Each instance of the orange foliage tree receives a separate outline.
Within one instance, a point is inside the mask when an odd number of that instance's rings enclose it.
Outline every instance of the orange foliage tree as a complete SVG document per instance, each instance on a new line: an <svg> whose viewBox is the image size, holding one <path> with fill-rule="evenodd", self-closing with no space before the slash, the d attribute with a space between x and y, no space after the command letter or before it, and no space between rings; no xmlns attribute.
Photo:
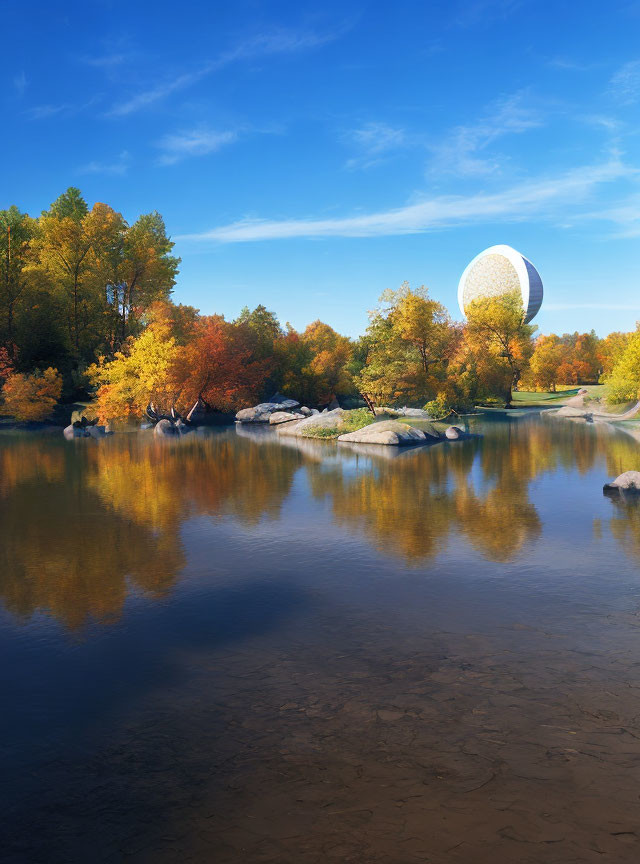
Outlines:
<svg viewBox="0 0 640 864"><path fill-rule="evenodd" d="M60 398L62 387L62 377L55 368L48 368L43 371L36 371L31 374L24 374L16 373L9 376L2 389L2 394L4 398L4 412L21 421L37 421L46 419L51 413Z"/></svg>
<svg viewBox="0 0 640 864"><path fill-rule="evenodd" d="M255 359L253 334L247 324L227 322L220 314L200 318L195 325L192 338L177 352L171 372L176 391L180 392L180 405L185 408L200 398L210 409L229 411L259 398L272 364L269 359Z"/></svg>

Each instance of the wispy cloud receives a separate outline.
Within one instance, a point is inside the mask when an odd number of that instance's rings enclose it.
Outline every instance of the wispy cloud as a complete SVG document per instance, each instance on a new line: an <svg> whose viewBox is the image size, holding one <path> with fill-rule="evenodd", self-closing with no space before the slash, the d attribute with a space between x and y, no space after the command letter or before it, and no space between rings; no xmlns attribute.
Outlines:
<svg viewBox="0 0 640 864"><path fill-rule="evenodd" d="M458 0L457 7L454 7L454 17L452 21L452 26L464 29L473 27L480 24L486 26L495 20L506 19L519 10L524 4L525 0Z"/></svg>
<svg viewBox="0 0 640 864"><path fill-rule="evenodd" d="M452 174L465 177L491 174L499 169L500 160L484 155L489 147L500 138L509 134L519 134L542 125L543 121L539 112L528 104L525 91L520 91L510 96L499 100L490 105L482 118L474 124L456 126L441 142L431 145L432 159L429 170L439 175Z"/></svg>
<svg viewBox="0 0 640 864"><path fill-rule="evenodd" d="M178 133L166 135L157 143L162 152L158 160L160 165L172 165L186 158L206 155L217 151L237 138L237 132L232 130L222 131L211 130L200 127L195 129Z"/></svg>
<svg viewBox="0 0 640 864"><path fill-rule="evenodd" d="M347 29L346 25L335 30L322 32L309 31L277 30L253 37L220 54L217 58L201 65L193 70L165 80L147 89L144 89L125 100L114 104L107 115L115 117L129 115L152 105L172 94L190 87L207 76L236 62L258 59L281 54L292 54L320 47L340 37Z"/></svg>
<svg viewBox="0 0 640 864"><path fill-rule="evenodd" d="M130 154L124 149L115 160L109 161L92 161L80 167L77 171L82 174L94 174L123 175L127 172L130 161Z"/></svg>
<svg viewBox="0 0 640 864"><path fill-rule="evenodd" d="M27 113L31 119L44 119L61 114L73 109L73 106L68 103L61 103L59 104L46 104L35 106L27 110Z"/></svg>
<svg viewBox="0 0 640 864"><path fill-rule="evenodd" d="M561 70L579 72L585 72L591 70L598 64L580 62L564 56L558 56L547 59L547 66Z"/></svg>
<svg viewBox="0 0 640 864"><path fill-rule="evenodd" d="M388 155L404 146L406 139L404 130L392 127L384 122L370 122L348 133L347 139L360 151L358 155L349 159L346 164L346 168L368 168L380 163Z"/></svg>
<svg viewBox="0 0 640 864"><path fill-rule="evenodd" d="M279 220L245 219L198 234L185 235L179 239L185 240L230 243L304 237L374 237L422 233L461 224L518 221L535 216L555 219L560 206L573 205L586 197L599 185L637 176L639 171L625 165L615 156L603 164L584 166L555 177L543 177L511 187L493 194L481 193L469 196L456 195L438 196L394 209L369 214L329 219L297 219Z"/></svg>
<svg viewBox="0 0 640 864"><path fill-rule="evenodd" d="M616 99L623 104L634 104L640 97L640 60L635 60L625 63L612 77L610 83L611 92Z"/></svg>
<svg viewBox="0 0 640 864"><path fill-rule="evenodd" d="M549 303L545 302L544 307L544 311L559 311L585 309L608 311L636 311L640 310L640 302L634 304L596 303Z"/></svg>
<svg viewBox="0 0 640 864"><path fill-rule="evenodd" d="M13 85L17 95L21 99L26 90L28 82L24 71L22 71L13 77Z"/></svg>
<svg viewBox="0 0 640 864"><path fill-rule="evenodd" d="M618 226L614 236L620 238L631 238L640 236L640 195L633 193L624 200L610 207L584 214L583 218L590 220L606 220Z"/></svg>

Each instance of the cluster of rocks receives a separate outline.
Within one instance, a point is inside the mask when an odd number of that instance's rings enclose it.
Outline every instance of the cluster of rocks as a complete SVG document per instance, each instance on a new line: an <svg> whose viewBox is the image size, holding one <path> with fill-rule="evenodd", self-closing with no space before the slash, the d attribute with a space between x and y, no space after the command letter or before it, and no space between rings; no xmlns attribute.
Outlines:
<svg viewBox="0 0 640 864"><path fill-rule="evenodd" d="M405 406L400 408L382 407L376 407L375 410L376 415L384 415L410 417L418 419L430 420L433 419L431 415L426 410L418 408L410 408Z"/></svg>
<svg viewBox="0 0 640 864"><path fill-rule="evenodd" d="M316 409L311 409L305 406L301 406L297 400L289 399L277 393L268 401L257 405L251 408L243 409L237 412L235 420L240 423L268 423L272 425L277 425L307 418L321 413Z"/></svg>
<svg viewBox="0 0 640 864"><path fill-rule="evenodd" d="M105 437L108 435L113 434L107 425L99 425L97 419L89 420L83 415L80 420L76 420L63 429L63 434L66 440L71 440L77 438L92 438L96 439Z"/></svg>
<svg viewBox="0 0 640 864"><path fill-rule="evenodd" d="M376 415L381 418L355 431L347 431L346 418L348 414L335 401L321 412L301 405L298 401L275 394L269 401L237 412L236 421L240 424L268 424L275 427L279 436L304 438L309 437L327 437L325 430L330 430L330 437L337 437L338 442L366 444L398 445L426 443L443 439L454 440L469 436L457 427L451 425L443 435L431 424L416 428L396 419L382 419L390 413L396 416L414 417L422 421L431 419L429 414L421 409L403 408L398 410L385 408L376 409Z"/></svg>

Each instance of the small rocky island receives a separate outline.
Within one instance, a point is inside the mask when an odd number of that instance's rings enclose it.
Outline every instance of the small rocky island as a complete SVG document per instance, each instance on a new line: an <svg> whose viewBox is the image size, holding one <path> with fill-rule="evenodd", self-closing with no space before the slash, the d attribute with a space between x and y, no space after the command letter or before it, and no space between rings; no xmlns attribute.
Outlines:
<svg viewBox="0 0 640 864"><path fill-rule="evenodd" d="M447 428L444 434L437 429L428 413L421 409L402 409L380 408L373 415L366 407L347 410L340 407L336 400L321 412L301 405L298 401L275 394L270 401L236 412L236 422L240 424L267 424L275 427L279 436L325 439L354 444L373 444L393 446L426 444L442 440L459 440L468 436L462 430L454 426ZM411 418L420 421L420 428L413 426L399 418Z"/></svg>

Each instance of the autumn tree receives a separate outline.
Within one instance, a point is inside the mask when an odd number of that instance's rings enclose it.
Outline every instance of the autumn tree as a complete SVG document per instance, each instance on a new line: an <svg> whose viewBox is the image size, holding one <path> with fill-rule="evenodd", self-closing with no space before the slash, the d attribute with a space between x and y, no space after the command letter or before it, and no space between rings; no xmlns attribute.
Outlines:
<svg viewBox="0 0 640 864"><path fill-rule="evenodd" d="M247 324L235 324L225 321L221 315L203 316L196 324L191 340L176 353L172 366L171 377L182 408L187 408L199 398L211 409L230 411L257 400L263 388L270 366L270 361L255 356L251 330Z"/></svg>
<svg viewBox="0 0 640 864"><path fill-rule="evenodd" d="M425 287L413 290L405 282L398 291L389 290L383 293L380 306L370 314L370 322L364 339L357 352L360 356L364 346L366 355L363 367L355 377L361 396L371 405L402 400L417 404L433 398L442 387L446 378L447 367L455 353L460 337L460 330L451 320L443 306L430 298Z"/></svg>
<svg viewBox="0 0 640 864"><path fill-rule="evenodd" d="M413 346L418 352L424 373L428 376L433 364L446 364L455 351L458 339L458 333L445 307L429 297L428 290L423 286L413 291L405 281L399 291L388 291L383 294L381 299L389 303L391 307L389 313L393 327L401 339Z"/></svg>
<svg viewBox="0 0 640 864"><path fill-rule="evenodd" d="M100 209L91 220L88 209L78 190L71 188L51 205L50 210L43 213L38 222L38 228L33 244L36 257L33 267L40 268L48 275L56 289L61 291L65 300L67 324L72 350L76 358L80 358L82 337L88 326L90 307L96 306L90 293L88 276L92 262L90 253L96 241L97 223L107 215Z"/></svg>
<svg viewBox="0 0 640 864"><path fill-rule="evenodd" d="M512 390L517 389L520 379L528 364L532 351L531 337L537 327L524 323L524 313L520 292L513 292L499 296L478 298L468 305L465 337L474 352L484 358L483 362L485 366L494 367L498 373L502 370L509 370L503 378L504 383L497 394L503 398L507 407L511 404Z"/></svg>
<svg viewBox="0 0 640 864"><path fill-rule="evenodd" d="M9 376L2 387L2 393L4 401L4 412L21 421L37 421L46 419L51 413L60 398L62 387L62 378L56 369L48 368L41 372L37 370L30 374L15 373Z"/></svg>
<svg viewBox="0 0 640 864"><path fill-rule="evenodd" d="M609 375L618 361L619 361L627 345L632 334L624 332L612 332L603 339L599 340L597 351L601 374L605 375Z"/></svg>
<svg viewBox="0 0 640 864"><path fill-rule="evenodd" d="M561 382L559 372L563 357L563 347L559 337L554 334L547 336L542 335L537 338L531 358L527 380L532 382L535 387L555 392L557 384Z"/></svg>
<svg viewBox="0 0 640 864"><path fill-rule="evenodd" d="M128 335L135 332L143 312L154 302L168 299L175 283L180 259L170 254L174 245L167 235L164 222L160 214L155 212L143 215L131 226L122 225L116 244L109 251L110 255L108 259L109 269L105 283L107 301L116 312L119 323L118 342L124 342Z"/></svg>
<svg viewBox="0 0 640 864"><path fill-rule="evenodd" d="M180 392L171 373L180 347L173 333L171 323L164 318L153 322L136 338L131 338L112 359L103 357L87 371L90 379L96 387L97 408L100 419L104 422L116 419L124 419L142 414L149 402L153 402L159 411L168 411L175 403Z"/></svg>
<svg viewBox="0 0 640 864"><path fill-rule="evenodd" d="M34 221L15 206L11 206L8 210L0 210L0 306L2 317L0 324L0 344L4 345L14 361L16 357L16 313L18 302L25 296L27 285L26 267L30 251L30 242L34 232Z"/></svg>
<svg viewBox="0 0 640 864"><path fill-rule="evenodd" d="M604 376L604 380L608 387L610 401L619 402L640 399L640 329L629 335L626 346L622 352L609 375Z"/></svg>
<svg viewBox="0 0 640 864"><path fill-rule="evenodd" d="M328 325L317 320L306 327L301 339L309 350L311 359L307 367L303 367L302 371L311 380L314 393L311 401L321 403L327 402L336 395L347 395L352 391L353 385L348 366L352 350L351 339L341 335Z"/></svg>

